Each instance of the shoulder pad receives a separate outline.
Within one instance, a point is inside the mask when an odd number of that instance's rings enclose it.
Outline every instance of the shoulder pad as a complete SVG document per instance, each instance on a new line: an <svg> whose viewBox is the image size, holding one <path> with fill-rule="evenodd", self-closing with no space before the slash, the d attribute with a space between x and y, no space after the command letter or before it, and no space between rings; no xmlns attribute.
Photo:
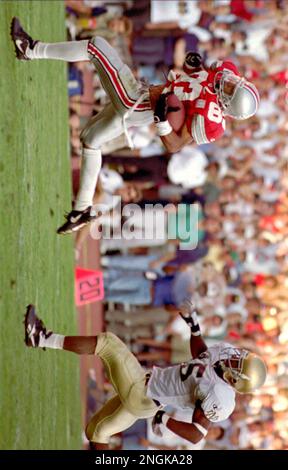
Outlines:
<svg viewBox="0 0 288 470"><path fill-rule="evenodd" d="M218 383L213 386L208 392L201 404L201 407L207 419L213 422L223 421L229 417L233 411L235 407L235 391L228 385L223 382L223 384Z"/></svg>

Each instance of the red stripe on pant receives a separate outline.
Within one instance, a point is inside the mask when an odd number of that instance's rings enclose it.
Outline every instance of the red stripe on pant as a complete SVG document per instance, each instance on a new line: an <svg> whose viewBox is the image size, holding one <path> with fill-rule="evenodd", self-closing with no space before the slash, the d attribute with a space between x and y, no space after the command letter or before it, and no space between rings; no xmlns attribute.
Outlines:
<svg viewBox="0 0 288 470"><path fill-rule="evenodd" d="M131 100L127 94L126 90L123 85L118 75L118 72L108 60L92 43L88 43L88 52L96 57L100 62L105 69L109 76L113 84L118 95L124 106L128 108L132 108L137 100ZM151 110L150 104L146 103L141 103L135 108L138 110Z"/></svg>

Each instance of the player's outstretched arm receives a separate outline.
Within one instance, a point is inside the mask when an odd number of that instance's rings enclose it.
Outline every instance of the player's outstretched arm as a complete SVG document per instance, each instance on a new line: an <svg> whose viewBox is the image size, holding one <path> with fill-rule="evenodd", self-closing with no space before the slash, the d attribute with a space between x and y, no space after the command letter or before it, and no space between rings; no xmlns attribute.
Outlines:
<svg viewBox="0 0 288 470"><path fill-rule="evenodd" d="M179 314L187 324L189 327L191 332L190 341L190 349L192 358L197 358L200 354L204 352L208 349L206 344L201 334L199 323L198 324L197 312L192 302L187 298L180 307Z"/></svg>
<svg viewBox="0 0 288 470"><path fill-rule="evenodd" d="M161 426L165 426L171 431L183 438L194 444L198 443L200 441L207 435L210 424L210 422L205 416L203 411L199 405L196 405L195 409L193 414L192 423L181 422L171 418L168 414L161 410L157 412L153 419L152 426L153 431L158 435L161 435Z"/></svg>

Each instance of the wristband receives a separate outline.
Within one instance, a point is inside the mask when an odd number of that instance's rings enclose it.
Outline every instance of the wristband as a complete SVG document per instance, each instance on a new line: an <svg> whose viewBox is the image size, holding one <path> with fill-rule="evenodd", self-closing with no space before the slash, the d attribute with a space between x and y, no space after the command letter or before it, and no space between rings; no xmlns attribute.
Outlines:
<svg viewBox="0 0 288 470"><path fill-rule="evenodd" d="M197 324L190 327L191 331L191 335L196 336L200 336L201 334L199 325L197 322Z"/></svg>
<svg viewBox="0 0 288 470"><path fill-rule="evenodd" d="M170 417L169 415L165 413L165 414L162 415L162 420L161 424L164 424L162 425L167 426L167 423L170 418Z"/></svg>
<svg viewBox="0 0 288 470"><path fill-rule="evenodd" d="M157 129L157 134L160 136L164 136L170 134L173 130L168 120L164 121L161 121L155 124L155 125Z"/></svg>

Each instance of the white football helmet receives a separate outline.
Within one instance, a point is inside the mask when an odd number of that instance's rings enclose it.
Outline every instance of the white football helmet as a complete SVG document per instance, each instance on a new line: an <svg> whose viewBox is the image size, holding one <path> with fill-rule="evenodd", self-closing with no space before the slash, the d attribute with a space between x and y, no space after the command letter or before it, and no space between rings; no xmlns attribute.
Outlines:
<svg viewBox="0 0 288 470"><path fill-rule="evenodd" d="M223 114L239 120L243 120L249 118L255 114L258 108L260 99L259 94L255 86L251 83L229 71L225 71L216 73L214 83L215 88L219 103L223 111Z"/></svg>
<svg viewBox="0 0 288 470"><path fill-rule="evenodd" d="M250 393L261 387L265 382L267 371L265 363L259 356L244 349L239 349L230 347L232 348L226 348L221 351L220 358L220 364L223 371L223 377L238 393Z"/></svg>

